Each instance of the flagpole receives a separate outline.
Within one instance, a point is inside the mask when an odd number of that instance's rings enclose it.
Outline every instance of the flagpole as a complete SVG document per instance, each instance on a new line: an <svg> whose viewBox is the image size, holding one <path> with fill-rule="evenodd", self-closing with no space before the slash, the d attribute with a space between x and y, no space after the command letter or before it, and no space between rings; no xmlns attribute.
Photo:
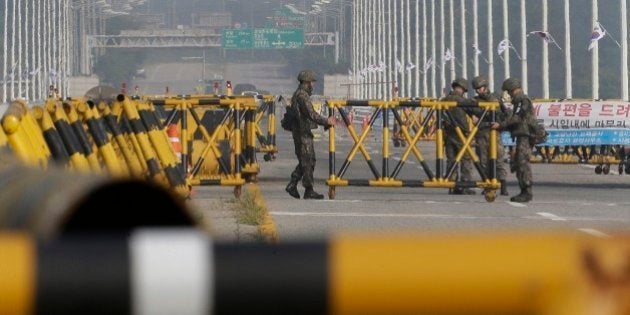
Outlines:
<svg viewBox="0 0 630 315"><path fill-rule="evenodd" d="M507 0L502 0L503 20L503 35L504 39L509 39L509 23L508 8L508 4ZM506 79L510 77L510 49L506 49L504 53L504 78ZM511 41L510 44L511 47Z"/></svg>
<svg viewBox="0 0 630 315"><path fill-rule="evenodd" d="M361 72L367 68L367 47L366 34L367 24L366 19L368 11L366 5L369 0L358 0L362 3L360 18L361 16L360 27L360 33L361 45L358 47L361 47L361 66L360 64ZM369 84L362 84L361 87L361 98L364 99L368 97L368 90ZM363 83L369 83L370 81L369 73L366 70L363 75Z"/></svg>
<svg viewBox="0 0 630 315"><path fill-rule="evenodd" d="M565 96L568 100L573 98L572 91L572 72L571 49L571 42L570 11L570 4L569 0L564 0L564 9L565 31L565 48L564 52L565 56L565 87L566 91Z"/></svg>
<svg viewBox="0 0 630 315"><path fill-rule="evenodd" d="M415 77L414 96L421 96L420 85L420 24L419 20L420 16L420 1L416 0L415 5L415 48L414 52L415 60Z"/></svg>
<svg viewBox="0 0 630 315"><path fill-rule="evenodd" d="M10 90L9 101L12 101L15 97L15 72L16 62L15 49L16 37L14 31L11 36L11 85ZM12 0L12 30L16 29L16 0Z"/></svg>
<svg viewBox="0 0 630 315"><path fill-rule="evenodd" d="M401 62L402 66L401 81L401 85L399 89L400 93L400 96L408 96L408 91L407 87L408 81L408 74L406 70L406 66L408 62L406 51L408 53L410 49L407 48L409 44L409 38L410 34L408 25L409 15L408 4L409 6L409 0L405 0L401 2L401 36L403 39L401 46L402 49L401 54Z"/></svg>
<svg viewBox="0 0 630 315"><path fill-rule="evenodd" d="M521 79L524 91L527 93L528 89L528 67L527 44L527 23L526 4L526 0L521 0L520 6L521 16L521 53L522 57L521 62Z"/></svg>
<svg viewBox="0 0 630 315"><path fill-rule="evenodd" d="M598 62L599 64L598 42L595 42L592 51L592 56L591 60L592 66L592 98L595 100L599 99L599 67ZM592 0L592 21L593 29L597 25L598 17L598 0Z"/></svg>
<svg viewBox="0 0 630 315"><path fill-rule="evenodd" d="M622 50L621 59L621 79L622 77L621 84L622 84L621 89L622 92L621 95L622 100L627 101L629 100L628 85L628 38L627 15L627 0L620 0L621 28L621 52Z"/></svg>
<svg viewBox="0 0 630 315"><path fill-rule="evenodd" d="M466 36L467 38L466 23L466 8L465 6L466 0L461 0L460 10L461 16L461 34L462 66L462 76L467 78L468 74L468 70L467 66L468 62L467 57L467 43Z"/></svg>
<svg viewBox="0 0 630 315"><path fill-rule="evenodd" d="M411 31L410 14L411 10L410 1L406 0L406 8L407 6L406 15L406 25L407 37L406 35L407 41L407 63L405 66L404 71L406 79L406 85L405 96L411 97L413 94L411 88L411 71L407 71L406 67L411 63Z"/></svg>
<svg viewBox="0 0 630 315"><path fill-rule="evenodd" d="M442 91L446 86L446 79L445 68L446 64L444 56L445 50L445 26L444 20L445 16L444 11L444 0L440 0L440 21L443 21L440 25L440 50L442 58L441 57L440 80L439 94L442 95Z"/></svg>
<svg viewBox="0 0 630 315"><path fill-rule="evenodd" d="M369 65L373 65L376 57L376 52L375 45L378 40L376 33L376 20L375 18L376 14L376 10L375 1L370 1L371 6L368 9L369 16L368 19L370 26L368 31L369 39L368 45L369 49L368 62ZM369 86L370 93L369 98L373 99L377 97L376 93L377 93L378 84L373 84ZM371 79L371 83L377 83L377 75L375 71L371 71L370 74Z"/></svg>
<svg viewBox="0 0 630 315"><path fill-rule="evenodd" d="M362 45L361 34L362 36L361 27L361 15L363 10L362 5L363 0L357 0L355 3L354 28L355 34L355 48L353 53L355 60L354 59L355 69L354 67L355 74L358 73L362 76L356 75L355 76L359 82L363 83L364 78L361 73L362 54L363 49L361 49ZM355 88L355 93L353 96L356 98L362 98L362 85L356 85Z"/></svg>
<svg viewBox="0 0 630 315"><path fill-rule="evenodd" d="M7 64L8 40L8 14L9 16L8 9L8 1L5 1L4 5L3 34L3 67L2 78L3 82L2 97L2 102L3 104L7 102L7 83L8 73L7 68L8 62Z"/></svg>
<svg viewBox="0 0 630 315"><path fill-rule="evenodd" d="M352 74L350 75L351 83L359 83L359 77L357 74L358 69L357 64L358 60L357 59L357 55L359 48L357 44L358 37L357 30L357 22L358 22L357 18L359 17L358 12L358 1L352 2L352 51L351 49L352 55ZM351 92L348 98L355 98L357 90L357 85L353 84L350 89Z"/></svg>
<svg viewBox="0 0 630 315"><path fill-rule="evenodd" d="M388 39L388 57L386 60L387 67L386 69L387 77L388 87L390 91L388 95L391 95L391 86L389 86L393 81L392 77L395 75L392 71L394 62L393 54L392 39L392 33L396 31L392 26L392 1L398 1L396 0L388 0Z"/></svg>
<svg viewBox="0 0 630 315"><path fill-rule="evenodd" d="M452 53L454 57L455 55L455 49L454 14L454 4L453 0L449 0L449 34L450 50ZM450 62L450 81L454 81L456 77L455 60L453 57Z"/></svg>
<svg viewBox="0 0 630 315"><path fill-rule="evenodd" d="M492 0L488 0L488 5L487 9L488 13L487 15L488 31L488 73L489 85L494 91L494 76L493 49L494 51L493 42L493 15Z"/></svg>
<svg viewBox="0 0 630 315"><path fill-rule="evenodd" d="M22 9L21 11L22 4L21 0L17 0L17 4L18 24L17 34L18 42L18 90L17 98L21 98L23 94L22 93L22 62L23 54L22 43L23 45L22 36Z"/></svg>
<svg viewBox="0 0 630 315"><path fill-rule="evenodd" d="M549 64L548 41L543 39L542 48L542 74L543 96L544 100L549 98ZM549 31L548 24L548 0L542 0L542 25L543 31L547 32Z"/></svg>
<svg viewBox="0 0 630 315"><path fill-rule="evenodd" d="M436 72L437 59L436 50L436 35L435 28L436 30L435 15L435 5L436 1L431 1L431 37L432 45L431 43L432 51L432 57L435 65L431 69L431 97L437 97L436 84L437 79Z"/></svg>
<svg viewBox="0 0 630 315"><path fill-rule="evenodd" d="M428 27L427 18L427 12L426 8L427 4L427 0L422 0L423 32L423 64L422 62L423 68L423 86L422 93L425 97L429 95L428 86L428 77L427 70L425 67L428 61L427 56L428 51L427 48L427 25Z"/></svg>
<svg viewBox="0 0 630 315"><path fill-rule="evenodd" d="M376 63L380 66L380 62L384 59L385 39L383 31L384 25L384 9L383 5L385 0L377 0L378 10L377 19L378 39L377 43L384 43L379 45L378 46L378 55ZM378 94L378 98L381 99L386 98L387 93L385 89L382 84L378 84L377 87ZM377 73L377 78L378 82L384 82L384 73L379 69Z"/></svg>
<svg viewBox="0 0 630 315"><path fill-rule="evenodd" d="M473 72L474 76L479 76L479 54L476 52L479 50L478 31L479 33L478 8L478 0L473 0L473 46L475 50L473 53Z"/></svg>
<svg viewBox="0 0 630 315"><path fill-rule="evenodd" d="M393 10L394 24L393 22L394 30L393 32L394 36L394 57L392 62L399 59L398 58L398 17L398 8L397 6L398 0L394 0ZM398 67L394 64L395 65L391 70L393 71L394 79L392 84L395 86L399 86L399 71Z"/></svg>

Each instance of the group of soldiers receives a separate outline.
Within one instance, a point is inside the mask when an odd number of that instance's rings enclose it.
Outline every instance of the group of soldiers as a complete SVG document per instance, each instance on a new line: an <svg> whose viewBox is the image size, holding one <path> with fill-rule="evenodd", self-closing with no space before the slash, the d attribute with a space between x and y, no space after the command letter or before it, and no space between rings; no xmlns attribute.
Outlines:
<svg viewBox="0 0 630 315"><path fill-rule="evenodd" d="M514 202L527 202L532 200L532 174L529 162L533 146L529 125L535 118L531 101L523 92L520 81L515 78L509 78L503 82L504 97L491 93L487 79L480 75L473 79L472 85L477 95L472 99L466 99L469 84L465 78L458 78L451 83L452 90L442 101L455 101L464 106L452 107L448 111L445 127L445 147L447 158L447 170L456 162L456 155L464 145L457 133L457 126L467 138L471 131L467 118L469 114L475 123L481 119L478 131L475 136L476 150L479 157L480 169L490 175L488 151L492 129L499 131L509 131L516 144L514 156L510 160L510 170L516 174L521 192L510 200ZM324 199L323 195L313 191L313 173L316 163L312 129L316 129L318 125L331 128L335 122L333 117L324 117L314 110L310 98L316 77L312 70L303 70L298 75L299 86L293 95L290 106L298 115L298 124L292 131L298 163L285 190L293 197L299 199L300 195L297 186L300 179L305 189L303 199ZM508 195L506 182L507 168L503 156L505 152L501 140L497 137L497 177L501 184L500 195ZM502 109L496 113L494 122L491 116L485 115L483 109L472 105L479 101L488 102L500 102ZM472 158L466 153L461 161L461 176L458 181L472 181ZM455 188L449 192L453 194L474 194L474 190ZM514 105L510 110L502 101L509 101ZM452 180L456 180L460 172L454 172Z"/></svg>
<svg viewBox="0 0 630 315"><path fill-rule="evenodd" d="M462 149L463 143L456 131L458 127L466 137L471 131L467 118L470 114L474 123L479 122L479 129L474 138L481 171L485 172L486 177L490 177L490 170L488 150L491 139L491 130L508 131L516 143L514 155L510 160L510 170L516 174L520 190L519 194L511 198L511 202L528 202L533 199L532 186L532 175L530 161L533 146L530 125L535 119L531 100L524 94L520 81L515 78L507 78L502 85L504 96L494 94L490 91L487 78L483 76L476 76L471 83L476 94L471 101L465 97L468 90L468 81L464 78L455 79L451 85L452 91L441 101L454 101L461 105L473 105L477 102L500 102L500 110L496 113L494 122L490 115L484 115L483 108L461 106L449 108L445 125L445 148L447 159L447 170L455 163L457 153ZM496 137L497 148L496 175L501 185L500 195L508 196L506 181L507 167L504 157L505 152L498 131ZM458 171L454 172L451 180L471 181L473 165L470 155L466 154L461 159L461 178ZM475 194L474 190L468 189L456 188L448 191L452 194ZM504 101L509 101L513 105L511 109L505 105Z"/></svg>

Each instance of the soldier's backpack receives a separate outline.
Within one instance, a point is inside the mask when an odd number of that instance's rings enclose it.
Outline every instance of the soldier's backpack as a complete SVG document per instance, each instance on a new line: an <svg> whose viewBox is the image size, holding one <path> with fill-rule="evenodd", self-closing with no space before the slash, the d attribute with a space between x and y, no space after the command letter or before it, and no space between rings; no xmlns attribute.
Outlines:
<svg viewBox="0 0 630 315"><path fill-rule="evenodd" d="M543 124L539 124L535 119L532 119L529 123L530 139L530 143L533 145L541 144L547 142L548 138L548 134Z"/></svg>
<svg viewBox="0 0 630 315"><path fill-rule="evenodd" d="M297 129L298 119L297 114L296 114L294 109L290 106L285 106L285 112L283 117L281 120L281 126L284 130L289 131L293 131L296 127Z"/></svg>

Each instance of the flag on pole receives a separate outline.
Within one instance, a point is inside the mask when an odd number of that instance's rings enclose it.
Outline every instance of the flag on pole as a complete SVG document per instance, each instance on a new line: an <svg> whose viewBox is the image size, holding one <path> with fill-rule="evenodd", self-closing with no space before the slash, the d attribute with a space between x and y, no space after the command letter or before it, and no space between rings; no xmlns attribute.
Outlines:
<svg viewBox="0 0 630 315"><path fill-rule="evenodd" d="M424 72L426 72L431 69L432 66L433 68L434 62L433 57L430 57L427 61L424 66Z"/></svg>
<svg viewBox="0 0 630 315"><path fill-rule="evenodd" d="M497 49L497 53L501 58L503 61L502 54L509 49L513 50L519 60L521 60L520 54L518 52L509 39L503 39L498 45Z"/></svg>
<svg viewBox="0 0 630 315"><path fill-rule="evenodd" d="M381 60L380 62L379 60L378 71L380 72L384 72L387 68L386 64Z"/></svg>
<svg viewBox="0 0 630 315"><path fill-rule="evenodd" d="M478 48L478 47L474 45L471 47L473 47L475 55L481 55L482 53L483 52L479 49Z"/></svg>
<svg viewBox="0 0 630 315"><path fill-rule="evenodd" d="M40 67L39 67L35 69L30 72L29 73L30 76L34 76L38 74L40 70Z"/></svg>
<svg viewBox="0 0 630 315"><path fill-rule="evenodd" d="M416 67L413 63L409 62L406 67L406 69L408 72L415 68Z"/></svg>
<svg viewBox="0 0 630 315"><path fill-rule="evenodd" d="M591 35L590 44L588 48L588 50L592 50L592 49L598 41L604 37L605 37L606 33L601 26L599 22L596 22L596 24L593 30Z"/></svg>
<svg viewBox="0 0 630 315"><path fill-rule="evenodd" d="M395 66L398 71L402 73L404 68L403 64L397 59L399 58L396 58L395 61Z"/></svg>
<svg viewBox="0 0 630 315"><path fill-rule="evenodd" d="M497 53L498 55L502 55L503 53L513 47L509 39L503 39L498 45L497 49Z"/></svg>
<svg viewBox="0 0 630 315"><path fill-rule="evenodd" d="M455 59L455 57L452 53L449 48L447 48L443 58L444 62L447 62Z"/></svg>
<svg viewBox="0 0 630 315"><path fill-rule="evenodd" d="M554 38L549 32L543 31L532 31L527 34L527 38L528 37L531 35L536 35L545 41L545 42L553 44L560 50L562 50L560 46L557 43Z"/></svg>

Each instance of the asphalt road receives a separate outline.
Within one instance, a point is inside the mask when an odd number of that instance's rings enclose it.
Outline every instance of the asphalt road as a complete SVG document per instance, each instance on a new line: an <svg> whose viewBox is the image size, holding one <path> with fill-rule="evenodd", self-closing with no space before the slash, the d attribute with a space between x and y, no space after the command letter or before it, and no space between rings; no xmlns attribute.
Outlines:
<svg viewBox="0 0 630 315"><path fill-rule="evenodd" d="M281 240L324 238L341 231L366 231L372 233L384 233L406 231L433 232L448 234L465 232L548 231L579 231L597 237L605 237L630 231L630 175L620 176L613 171L610 175L594 175L594 166L580 165L534 164L534 201L526 204L510 203L508 197L498 196L496 202L488 203L479 192L474 196L450 196L445 189L419 188L338 187L336 200L313 201L292 199L284 190L289 175L296 163L290 134L279 130L278 141L280 152L274 162L261 162L262 171L259 177L261 187L276 224ZM318 162L316 170L316 191L326 194L328 189L324 182L328 171L327 135L316 143ZM346 178L359 179L368 179L370 174L368 167L361 158L356 158L352 164ZM416 163L408 163L403 170L403 178L418 179L427 178ZM338 142L337 168L341 165L353 142L346 136ZM379 140L369 139L367 147L376 162L381 160L377 152L381 146ZM434 156L433 144L421 142L420 147L427 160ZM518 193L518 186L514 175L509 175L508 185L511 195ZM394 149L395 157L401 149Z"/></svg>

